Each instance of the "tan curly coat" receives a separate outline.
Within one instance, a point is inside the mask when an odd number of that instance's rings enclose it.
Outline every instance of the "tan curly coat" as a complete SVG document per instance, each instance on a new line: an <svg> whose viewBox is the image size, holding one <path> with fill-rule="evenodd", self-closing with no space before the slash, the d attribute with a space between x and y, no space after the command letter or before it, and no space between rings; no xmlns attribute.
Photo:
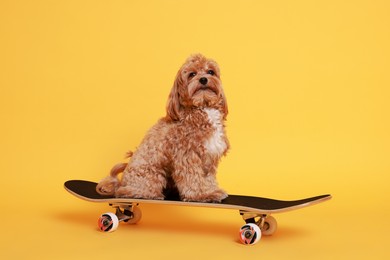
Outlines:
<svg viewBox="0 0 390 260"><path fill-rule="evenodd" d="M226 193L218 187L216 176L217 167L221 157L229 150L229 144L225 131L224 122L228 113L227 103L221 84L219 67L215 61L206 58L200 54L189 57L178 72L167 103L167 115L158 121L148 132L128 164L118 164L111 170L111 174L100 182L97 187L98 192L105 195L114 195L118 197L153 199L163 199L174 194L178 195L182 201L219 202L227 197ZM122 170L124 171L121 181L117 176Z"/></svg>

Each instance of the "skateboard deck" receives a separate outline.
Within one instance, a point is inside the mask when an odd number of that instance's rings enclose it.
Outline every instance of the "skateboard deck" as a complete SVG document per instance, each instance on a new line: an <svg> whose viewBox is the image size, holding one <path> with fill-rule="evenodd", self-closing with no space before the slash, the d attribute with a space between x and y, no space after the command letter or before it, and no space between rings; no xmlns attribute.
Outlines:
<svg viewBox="0 0 390 260"><path fill-rule="evenodd" d="M117 222L123 221L133 223L138 222L141 217L141 211L137 206L140 204L159 204L214 208L233 209L238 210L247 224L242 227L243 231L239 234L244 237L240 238L243 243L252 244L258 242L252 236L261 237L261 232L265 235L270 235L276 231L276 220L270 215L276 213L281 213L306 207L320 203L331 199L331 195L327 194L303 199L290 201L250 196L236 195L230 195L220 203L189 202L185 202L178 199L170 198L163 200L140 199L126 198L118 198L111 196L104 196L96 192L96 187L97 183L88 181L78 180L70 180L64 183L65 189L73 195L81 199L91 202L102 202L109 203L112 207L116 208L116 215L109 213L103 214L99 219L99 227L104 231L114 231L118 226Z"/></svg>
<svg viewBox="0 0 390 260"><path fill-rule="evenodd" d="M214 208L235 209L262 214L270 214L283 212L301 208L316 204L327 200L331 198L331 195L323 195L304 199L289 201L280 200L250 196L234 195L230 195L220 203L185 202L178 200L172 200L168 199L164 200L137 199L127 198L119 198L101 195L95 191L97 183L88 181L74 180L65 182L64 186L66 190L75 196L81 199L92 202L121 203L143 203L179 205L188 206L209 207Z"/></svg>

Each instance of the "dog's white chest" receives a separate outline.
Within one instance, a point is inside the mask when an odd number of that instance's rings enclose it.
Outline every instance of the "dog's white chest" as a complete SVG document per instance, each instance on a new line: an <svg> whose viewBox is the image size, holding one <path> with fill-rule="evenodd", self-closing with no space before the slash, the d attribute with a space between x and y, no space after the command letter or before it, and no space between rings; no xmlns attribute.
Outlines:
<svg viewBox="0 0 390 260"><path fill-rule="evenodd" d="M221 112L215 109L213 109L207 108L203 110L207 113L209 121L214 129L214 131L211 137L207 140L206 139L205 146L206 148L209 153L214 154L220 156L226 151L227 147L224 136L224 132Z"/></svg>

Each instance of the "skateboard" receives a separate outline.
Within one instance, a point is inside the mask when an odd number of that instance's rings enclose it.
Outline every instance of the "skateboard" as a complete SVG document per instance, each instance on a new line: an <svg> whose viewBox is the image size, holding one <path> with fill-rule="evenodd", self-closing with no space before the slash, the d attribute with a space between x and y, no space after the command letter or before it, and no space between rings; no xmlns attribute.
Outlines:
<svg viewBox="0 0 390 260"><path fill-rule="evenodd" d="M106 232L111 232L117 229L120 222L126 222L132 224L136 224L143 216L138 204L156 204L214 208L231 209L238 210L246 224L241 227L239 233L239 238L242 243L247 244L254 244L258 242L262 235L271 235L277 230L277 223L275 218L270 214L280 213L299 209L320 203L332 199L330 194L297 200L288 201L249 196L235 195L230 195L220 203L186 202L182 201L177 198L168 198L164 200L137 199L127 198L118 198L111 196L104 196L96 192L96 187L97 183L88 181L78 180L69 180L64 183L64 186L67 191L78 198L91 202L105 202L115 209L116 213L105 213L100 216L98 220L98 225L100 230Z"/></svg>

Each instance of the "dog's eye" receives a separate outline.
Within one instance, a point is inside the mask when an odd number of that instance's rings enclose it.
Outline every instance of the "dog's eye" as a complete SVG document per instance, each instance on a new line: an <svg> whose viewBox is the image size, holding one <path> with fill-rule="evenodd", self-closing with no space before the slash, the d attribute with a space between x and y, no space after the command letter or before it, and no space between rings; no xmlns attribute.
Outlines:
<svg viewBox="0 0 390 260"><path fill-rule="evenodd" d="M190 74L189 72L188 78L192 78L196 76L196 73L195 72L191 72Z"/></svg>
<svg viewBox="0 0 390 260"><path fill-rule="evenodd" d="M215 72L212 70L208 70L207 73L211 75L215 75Z"/></svg>

